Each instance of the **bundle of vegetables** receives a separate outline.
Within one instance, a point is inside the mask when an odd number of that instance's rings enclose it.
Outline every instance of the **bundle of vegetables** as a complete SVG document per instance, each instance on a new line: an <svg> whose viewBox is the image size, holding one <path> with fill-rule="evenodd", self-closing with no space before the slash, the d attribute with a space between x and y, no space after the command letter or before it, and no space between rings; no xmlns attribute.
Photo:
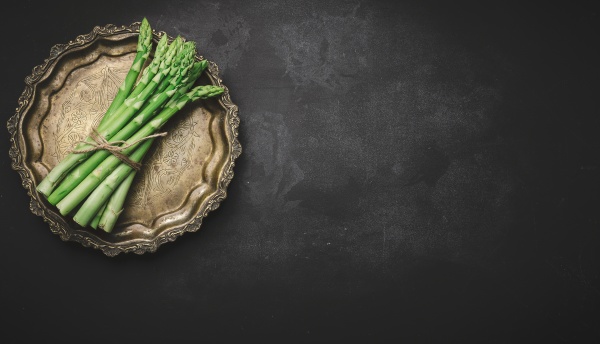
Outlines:
<svg viewBox="0 0 600 344"><path fill-rule="evenodd" d="M152 31L145 17L140 26L136 56L118 92L98 125L86 140L80 143L52 169L37 187L37 191L46 197L49 203L56 206L62 215L72 215L74 221L83 227L88 226L111 232L115 225L135 176L140 167L140 163L156 138L165 134L156 134L161 127L187 104L196 100L216 96L224 92L221 87L210 85L194 86L197 80L207 66L207 60L195 61L196 49L194 42L186 42L179 36L170 43L164 33L155 47L153 59L144 67L152 49Z"/></svg>

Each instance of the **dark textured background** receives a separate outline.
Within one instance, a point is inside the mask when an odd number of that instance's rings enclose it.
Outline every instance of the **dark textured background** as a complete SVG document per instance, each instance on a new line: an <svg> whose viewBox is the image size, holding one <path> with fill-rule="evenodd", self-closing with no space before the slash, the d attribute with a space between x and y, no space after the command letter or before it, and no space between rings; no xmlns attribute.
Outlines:
<svg viewBox="0 0 600 344"><path fill-rule="evenodd" d="M214 1L97 1L93 4L19 1L2 11L0 110L3 123L13 114L27 74L47 57L53 44L65 43L101 24L129 24L146 16L155 29L197 41L200 53L223 68L222 76L241 112L240 140L243 148L226 201L206 219L200 232L187 234L153 254L106 257L98 251L60 240L41 219L29 212L29 199L10 165L8 132L1 130L0 248L0 343L68 342L148 343L247 342L381 342L391 338L408 343L600 343L600 165L599 10L593 2L530 5L503 1Z"/></svg>

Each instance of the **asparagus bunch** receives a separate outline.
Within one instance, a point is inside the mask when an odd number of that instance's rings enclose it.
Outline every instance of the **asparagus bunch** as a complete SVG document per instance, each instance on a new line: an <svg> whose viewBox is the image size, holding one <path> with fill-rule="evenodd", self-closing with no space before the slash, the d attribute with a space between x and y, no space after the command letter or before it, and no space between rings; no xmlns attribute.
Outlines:
<svg viewBox="0 0 600 344"><path fill-rule="evenodd" d="M207 66L207 61L195 61L196 49L194 42L186 42L179 36L169 43L166 34L162 36L155 49L153 58L147 66L143 67L152 49L152 31L145 17L140 26L136 56L124 81L96 129L96 133L108 144L119 147L119 152L115 153L107 149L97 149L97 138L91 135L55 166L37 187L37 191L46 197L49 203L56 206L62 215L73 215L74 221L84 227L100 228L107 232L111 232L115 225L137 171L132 164L140 163L152 145L158 131L163 126L188 103L201 99L217 96L224 91L221 87L210 85L194 86L197 80ZM125 156L130 161L122 161Z"/></svg>

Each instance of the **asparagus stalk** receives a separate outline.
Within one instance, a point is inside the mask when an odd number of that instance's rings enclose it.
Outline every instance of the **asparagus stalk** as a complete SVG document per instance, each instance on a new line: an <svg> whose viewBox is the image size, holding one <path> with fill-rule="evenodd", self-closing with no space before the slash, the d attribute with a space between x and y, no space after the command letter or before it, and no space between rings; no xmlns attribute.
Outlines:
<svg viewBox="0 0 600 344"><path fill-rule="evenodd" d="M136 174L136 171L131 171L122 183L118 187L111 196L105 208L102 212L97 225L98 227L108 233L112 232L117 220L123 209L123 205L125 201Z"/></svg>
<svg viewBox="0 0 600 344"><path fill-rule="evenodd" d="M157 132L166 122L170 118L183 107L187 103L198 99L211 97L222 93L223 89L217 86L207 85L197 87L183 96L174 104L165 108L155 117L145 125L126 141L126 144L132 144L131 146L123 150L121 154L128 155L132 153L141 143L133 143ZM56 205L62 215L67 215L101 183L121 162L117 157L111 155L107 157L70 192L59 202ZM94 216L98 209L95 209L94 214L87 214L90 216ZM142 142L143 143L153 140L153 138ZM128 165L124 164L127 168L132 169ZM87 221L84 225L88 225Z"/></svg>
<svg viewBox="0 0 600 344"><path fill-rule="evenodd" d="M181 80L189 68L193 63L193 55L188 55L180 64L177 75L173 78L164 91L152 97L136 117L132 120L116 134L113 136L109 142L120 141L128 139L152 117L156 110L166 103L174 94L181 85ZM56 189L48 196L49 203L55 205L59 202L71 191L111 153L104 150L97 151L83 162L73 169L69 173L60 183Z"/></svg>
<svg viewBox="0 0 600 344"><path fill-rule="evenodd" d="M90 224L90 227L97 229L102 215L108 204L108 202L106 202L100 209L98 213L96 214L94 218Z"/></svg>
<svg viewBox="0 0 600 344"><path fill-rule="evenodd" d="M178 37L169 46L165 54L164 59L160 62L159 71L148 83L139 94L134 95L134 92L128 97L118 109L113 112L111 120L106 120L98 128L99 134L108 140L116 133L128 123L131 118L144 104L152 94L161 81L169 72L173 59L179 51L183 41ZM70 153L57 165L48 174L37 187L37 191L48 197L67 173L75 166L91 155L91 151L87 153ZM89 137L85 140L91 144L82 143L76 146L74 150L83 150L92 147L93 140ZM139 84L140 87L144 85Z"/></svg>
<svg viewBox="0 0 600 344"><path fill-rule="evenodd" d="M146 18L144 18L141 23L139 31L139 35L136 55L125 79L119 88L117 93L103 117L101 123L108 120L112 115L122 104L130 94L145 63L151 51L152 45L152 30Z"/></svg>
<svg viewBox="0 0 600 344"><path fill-rule="evenodd" d="M66 215L71 211L86 197L88 197L72 219L82 226L87 226L102 205L108 200L112 193L133 169L129 165L122 163L114 156L109 156L69 194L57 205L62 214ZM210 85L196 87L184 95L174 104L164 109L154 118L134 135L131 140L136 136L145 137L159 130L173 115L179 111L189 102L218 95L224 91L221 87ZM123 151L127 155L134 147L139 146L129 157L138 163L149 148L154 138L144 141Z"/></svg>

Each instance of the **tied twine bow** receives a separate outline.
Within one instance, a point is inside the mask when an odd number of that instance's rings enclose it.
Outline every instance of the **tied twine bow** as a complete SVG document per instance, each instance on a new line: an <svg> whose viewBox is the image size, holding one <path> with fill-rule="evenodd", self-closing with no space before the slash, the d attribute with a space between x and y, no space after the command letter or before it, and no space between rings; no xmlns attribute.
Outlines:
<svg viewBox="0 0 600 344"><path fill-rule="evenodd" d="M122 153L122 151L143 141L152 138L166 136L166 132L151 135L141 138L130 143L121 140L117 140L110 142L105 139L94 127L89 136L94 142L93 143L86 141L82 141L78 142L93 146L85 149L75 149L70 152L73 153L84 153L102 150L106 150L108 151L124 163L133 168L134 170L139 171L142 165L141 163L131 160L129 157Z"/></svg>

